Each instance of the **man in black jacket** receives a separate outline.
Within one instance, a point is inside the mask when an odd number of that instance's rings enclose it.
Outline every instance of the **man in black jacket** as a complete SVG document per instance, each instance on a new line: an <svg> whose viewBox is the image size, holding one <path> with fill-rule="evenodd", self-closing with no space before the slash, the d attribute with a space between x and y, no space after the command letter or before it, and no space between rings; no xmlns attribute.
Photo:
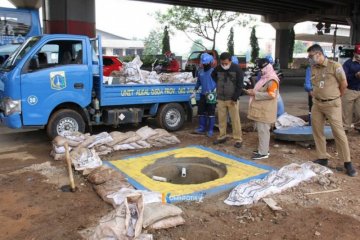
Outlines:
<svg viewBox="0 0 360 240"><path fill-rule="evenodd" d="M231 62L231 55L227 52L223 52L220 56L220 65L215 68L212 74L213 79L216 81L217 85L217 97L218 117L220 134L215 142L214 140L214 144L218 144L225 143L227 139L226 135L227 121L227 116L229 112L231 121L232 124L233 136L236 142L234 146L238 148L242 147L242 134L240 118L239 111L239 103L238 99L241 94L243 83L243 72L239 66Z"/></svg>

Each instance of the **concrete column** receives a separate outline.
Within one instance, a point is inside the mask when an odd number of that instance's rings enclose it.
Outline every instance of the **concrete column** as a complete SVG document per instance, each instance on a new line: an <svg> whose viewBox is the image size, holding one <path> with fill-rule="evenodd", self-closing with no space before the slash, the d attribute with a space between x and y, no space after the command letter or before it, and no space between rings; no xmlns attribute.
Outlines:
<svg viewBox="0 0 360 240"><path fill-rule="evenodd" d="M350 26L350 36L351 44L353 45L359 43L360 43L360 15L359 17L360 11L360 5L359 1L355 1L354 3L354 7L352 11L352 14L347 20Z"/></svg>
<svg viewBox="0 0 360 240"><path fill-rule="evenodd" d="M281 68L286 69L288 68L289 56L290 33L290 29L296 24L292 22L271 22L273 23L269 23L276 29L275 50L275 58L279 58L280 60L280 64Z"/></svg>
<svg viewBox="0 0 360 240"><path fill-rule="evenodd" d="M44 32L49 34L62 33L85 35L91 37L95 37L95 0L43 0L43 10Z"/></svg>

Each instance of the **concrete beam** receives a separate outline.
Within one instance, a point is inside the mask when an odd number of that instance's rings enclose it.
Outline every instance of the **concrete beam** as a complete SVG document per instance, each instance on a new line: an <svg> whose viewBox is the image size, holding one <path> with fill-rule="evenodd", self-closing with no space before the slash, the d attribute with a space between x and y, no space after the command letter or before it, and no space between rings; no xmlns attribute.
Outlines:
<svg viewBox="0 0 360 240"><path fill-rule="evenodd" d="M9 0L9 2L10 2L17 7L24 8L32 8L39 9L42 5L42 0Z"/></svg>

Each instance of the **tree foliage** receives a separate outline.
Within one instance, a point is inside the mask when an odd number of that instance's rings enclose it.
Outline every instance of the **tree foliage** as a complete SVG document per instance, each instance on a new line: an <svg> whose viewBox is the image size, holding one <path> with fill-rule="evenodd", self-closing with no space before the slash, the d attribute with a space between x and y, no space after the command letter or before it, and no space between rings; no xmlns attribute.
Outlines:
<svg viewBox="0 0 360 240"><path fill-rule="evenodd" d="M229 37L228 35L227 50L233 57L234 53L234 32L233 27L231 27Z"/></svg>
<svg viewBox="0 0 360 240"><path fill-rule="evenodd" d="M294 53L306 53L307 48L303 41L296 40L294 44Z"/></svg>
<svg viewBox="0 0 360 240"><path fill-rule="evenodd" d="M167 52L170 52L171 51L170 46L170 40L168 28L169 27L165 26L163 35L162 44L162 52L163 54Z"/></svg>
<svg viewBox="0 0 360 240"><path fill-rule="evenodd" d="M251 54L251 62L255 62L255 59L258 58L259 54L259 50L258 40L256 36L256 31L255 26L253 26L251 32L250 38Z"/></svg>
<svg viewBox="0 0 360 240"><path fill-rule="evenodd" d="M212 50L214 50L216 46L216 37L225 26L230 23L238 19L241 13L230 12L208 9L187 7L181 6L173 6L164 13L157 12L157 19L160 23L172 26L176 29L185 33L189 39L193 40L189 34L194 34L203 39L210 41L212 44ZM202 46L206 48L203 44Z"/></svg>
<svg viewBox="0 0 360 240"><path fill-rule="evenodd" d="M162 32L159 30L151 30L147 38L145 38L144 43L144 48L143 55L154 55L161 54L163 46L162 47L163 32Z"/></svg>

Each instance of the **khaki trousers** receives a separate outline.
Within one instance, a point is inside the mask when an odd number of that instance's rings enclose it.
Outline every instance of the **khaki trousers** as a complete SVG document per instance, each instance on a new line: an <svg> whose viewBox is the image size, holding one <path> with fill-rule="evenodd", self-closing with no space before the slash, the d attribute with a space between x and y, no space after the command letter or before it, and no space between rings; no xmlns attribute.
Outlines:
<svg viewBox="0 0 360 240"><path fill-rule="evenodd" d="M269 152L270 134L270 130L271 124L268 123L256 122L256 126L258 134L259 143L258 144L258 153L262 155L267 155Z"/></svg>
<svg viewBox="0 0 360 240"><path fill-rule="evenodd" d="M334 137L337 151L339 154L339 158L345 162L351 162L348 140L343 127L342 114L341 99L339 98L333 101L325 102L320 102L314 99L314 103L312 107L312 126L316 149L318 159L326 159L330 157L326 150L326 139L324 133L324 129L325 121L327 120L331 127Z"/></svg>
<svg viewBox="0 0 360 240"><path fill-rule="evenodd" d="M354 123L355 127L360 128L360 91L358 91L347 89L345 92L344 96L342 98L342 109L343 109L342 113L344 126L345 130L350 130L351 128L351 124ZM354 117L354 112L355 114L355 120Z"/></svg>
<svg viewBox="0 0 360 240"><path fill-rule="evenodd" d="M219 129L220 133L218 137L218 139L222 139L226 138L227 120L227 115L228 111L231 119L232 126L233 136L233 138L238 142L242 142L242 134L240 118L239 111L239 101L234 102L230 100L226 101L218 100L217 103L218 113Z"/></svg>

